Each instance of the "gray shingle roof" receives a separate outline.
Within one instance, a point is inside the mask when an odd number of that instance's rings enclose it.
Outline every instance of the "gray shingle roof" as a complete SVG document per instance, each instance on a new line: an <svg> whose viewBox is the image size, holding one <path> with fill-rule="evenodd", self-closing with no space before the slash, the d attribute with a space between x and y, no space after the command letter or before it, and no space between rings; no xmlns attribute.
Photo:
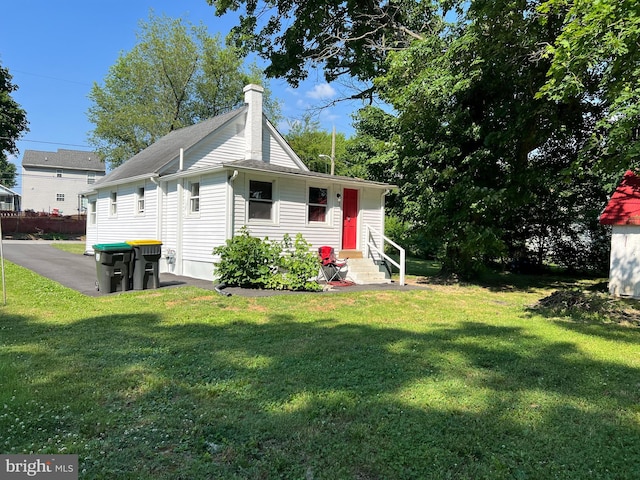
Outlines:
<svg viewBox="0 0 640 480"><path fill-rule="evenodd" d="M64 149L58 149L58 152L53 152L33 150L25 150L22 162L22 167L36 167L59 168L74 169L78 170L104 172L105 170L105 165L96 153L87 151L83 151Z"/></svg>
<svg viewBox="0 0 640 480"><path fill-rule="evenodd" d="M115 169L95 183L96 188L101 184L110 183L115 181L160 173L162 169L179 155L179 149L183 147L185 151L196 144L207 136L238 115L246 111L248 107L244 106L240 108L204 121L200 123L170 132L148 147Z"/></svg>

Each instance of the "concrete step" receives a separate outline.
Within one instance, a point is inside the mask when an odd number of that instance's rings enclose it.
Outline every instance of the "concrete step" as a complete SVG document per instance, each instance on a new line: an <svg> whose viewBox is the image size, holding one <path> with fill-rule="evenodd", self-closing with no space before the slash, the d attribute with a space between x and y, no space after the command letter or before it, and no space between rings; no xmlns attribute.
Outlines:
<svg viewBox="0 0 640 480"><path fill-rule="evenodd" d="M349 258L348 262L348 268L347 277L356 283L360 284L389 283L391 279L388 279L383 271L381 271L379 266L374 263L370 258Z"/></svg>

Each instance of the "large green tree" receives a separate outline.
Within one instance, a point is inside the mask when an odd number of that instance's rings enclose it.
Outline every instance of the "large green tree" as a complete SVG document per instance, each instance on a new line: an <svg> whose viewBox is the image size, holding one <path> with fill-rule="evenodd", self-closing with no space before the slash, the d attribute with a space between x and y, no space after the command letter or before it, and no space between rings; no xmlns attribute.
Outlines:
<svg viewBox="0 0 640 480"><path fill-rule="evenodd" d="M605 0L547 0L539 6L538 11L546 18L559 14L563 20L562 31L553 42L547 43L540 56L551 60L547 82L538 94L558 101L579 98L589 99L600 104L604 113L598 120L597 127L589 147L600 159L600 166L603 170L620 173L621 168L640 167L640 6L637 1Z"/></svg>
<svg viewBox="0 0 640 480"><path fill-rule="evenodd" d="M254 66L244 67L244 58L237 49L223 47L219 38L209 36L205 26L191 24L181 19L173 19L165 16L157 17L152 14L149 20L141 23L136 46L130 51L122 54L110 69L102 85L94 84L89 96L92 102L88 115L95 127L90 135L90 142L112 167L117 166L171 131L217 115L240 105L243 100L242 88L249 83L261 83L265 88L265 109L274 122L279 119L279 103L274 100L261 72Z"/></svg>
<svg viewBox="0 0 640 480"><path fill-rule="evenodd" d="M524 257L535 247L538 263L545 259L554 242L567 236L578 237L592 226L573 231L570 227L586 218L594 222L585 211L600 207L604 192L590 171L590 159L579 156L602 110L598 104L574 98L561 102L535 96L546 81L549 61L536 57L539 45L554 42L562 29L562 17L549 15L544 19L536 14L535 5L525 0L500 0L491 2L477 1L458 4L458 19L454 24L413 43L410 48L390 54L388 73L377 80L383 95L399 112L400 154L396 169L401 174L405 216L414 220L427 238L440 241L439 254L446 269L470 275L491 261Z"/></svg>
<svg viewBox="0 0 640 480"><path fill-rule="evenodd" d="M0 65L0 184L10 188L16 186L16 168L14 164L9 161L8 156L18 154L18 149L16 143L22 134L28 132L28 125L26 113L12 97L12 93L19 88L12 82L12 78L8 69Z"/></svg>

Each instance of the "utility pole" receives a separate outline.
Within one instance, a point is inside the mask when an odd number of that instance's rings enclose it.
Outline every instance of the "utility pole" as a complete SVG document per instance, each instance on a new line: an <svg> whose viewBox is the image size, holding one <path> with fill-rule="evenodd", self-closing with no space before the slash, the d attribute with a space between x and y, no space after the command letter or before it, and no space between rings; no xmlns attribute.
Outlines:
<svg viewBox="0 0 640 480"><path fill-rule="evenodd" d="M331 173L332 177L335 173L335 150L336 136L336 132L335 125L333 126L332 137L331 160Z"/></svg>
<svg viewBox="0 0 640 480"><path fill-rule="evenodd" d="M332 136L332 140L331 155L319 154L319 158L326 158L330 160L331 164L331 168L330 173L332 176L335 175L335 134L336 136L335 125L333 128Z"/></svg>

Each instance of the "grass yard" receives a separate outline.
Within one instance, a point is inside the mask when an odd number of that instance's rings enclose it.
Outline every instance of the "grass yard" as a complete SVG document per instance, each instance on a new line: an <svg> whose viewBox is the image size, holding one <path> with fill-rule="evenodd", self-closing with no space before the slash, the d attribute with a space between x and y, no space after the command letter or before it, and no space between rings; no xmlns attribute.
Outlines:
<svg viewBox="0 0 640 480"><path fill-rule="evenodd" d="M9 263L5 265L9 300L0 310L0 453L78 453L82 479L636 479L640 468L640 331L630 305L601 299L600 304L539 301L559 298L550 280L515 277L512 285L429 285L420 291L310 294L262 298L226 297L195 288L168 288L89 298Z"/></svg>

